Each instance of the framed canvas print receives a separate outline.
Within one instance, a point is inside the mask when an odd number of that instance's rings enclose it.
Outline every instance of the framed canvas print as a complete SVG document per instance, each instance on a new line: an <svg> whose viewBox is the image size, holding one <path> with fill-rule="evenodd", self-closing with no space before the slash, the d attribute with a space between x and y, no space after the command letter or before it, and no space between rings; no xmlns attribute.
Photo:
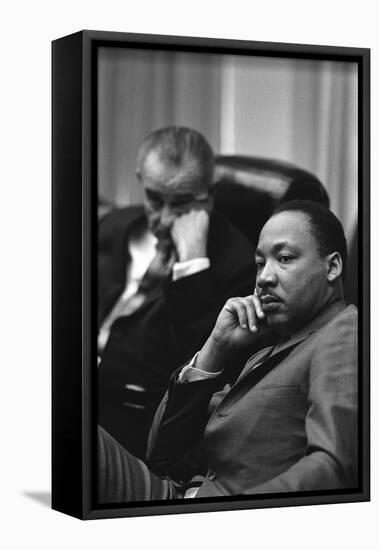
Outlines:
<svg viewBox="0 0 379 550"><path fill-rule="evenodd" d="M53 41L53 399L52 508L83 519L365 501L369 499L369 67L370 53L368 49L84 31Z"/></svg>

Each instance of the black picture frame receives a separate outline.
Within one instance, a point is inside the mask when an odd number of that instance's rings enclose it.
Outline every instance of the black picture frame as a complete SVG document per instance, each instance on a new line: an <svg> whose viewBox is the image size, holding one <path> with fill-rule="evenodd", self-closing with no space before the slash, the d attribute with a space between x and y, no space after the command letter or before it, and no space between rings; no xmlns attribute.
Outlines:
<svg viewBox="0 0 379 550"><path fill-rule="evenodd" d="M85 30L54 41L52 45L52 69L53 123L52 127L53 187L53 274L52 439L52 508L82 519L89 519L258 508L366 501L370 499L370 376L369 372L370 296L370 234L369 189L370 167L370 49L340 47L136 34ZM96 52L99 46L157 49L176 51L298 58L313 60L350 61L358 63L358 135L359 224L358 228L359 272L359 342L360 346L359 393L359 436L360 484L355 491L320 491L312 493L277 494L168 502L134 503L127 505L96 505L95 493L96 426L93 419L96 402L96 348L96 269L97 193L96 181L97 143L96 133L97 85Z"/></svg>

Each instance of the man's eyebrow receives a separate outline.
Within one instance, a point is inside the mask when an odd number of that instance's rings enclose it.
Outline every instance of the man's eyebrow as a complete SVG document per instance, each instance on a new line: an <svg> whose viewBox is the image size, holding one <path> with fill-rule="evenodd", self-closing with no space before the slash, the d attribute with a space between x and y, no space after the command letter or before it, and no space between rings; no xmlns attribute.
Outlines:
<svg viewBox="0 0 379 550"><path fill-rule="evenodd" d="M148 187L145 187L145 193L150 196L155 197L167 197L174 201L184 201L201 200L207 198L207 194L201 194L197 195L189 192L181 193L180 192L174 193L170 191L165 192L154 190Z"/></svg>
<svg viewBox="0 0 379 550"><path fill-rule="evenodd" d="M292 248L293 246L293 244L287 241L281 241L273 245L272 249L275 253L276 252L286 247L288 247Z"/></svg>
<svg viewBox="0 0 379 550"><path fill-rule="evenodd" d="M151 188L145 188L145 191L146 195L154 197L159 197L160 195L159 193L155 191L150 189Z"/></svg>
<svg viewBox="0 0 379 550"><path fill-rule="evenodd" d="M281 241L276 243L271 247L271 251L274 253L279 251L286 247L293 249L297 249L297 245L288 241ZM256 250L255 255L258 256L264 256L264 254L259 247Z"/></svg>
<svg viewBox="0 0 379 550"><path fill-rule="evenodd" d="M191 201L195 199L196 198L194 195L188 194L176 194L176 195L172 197L172 201L175 202L187 201Z"/></svg>

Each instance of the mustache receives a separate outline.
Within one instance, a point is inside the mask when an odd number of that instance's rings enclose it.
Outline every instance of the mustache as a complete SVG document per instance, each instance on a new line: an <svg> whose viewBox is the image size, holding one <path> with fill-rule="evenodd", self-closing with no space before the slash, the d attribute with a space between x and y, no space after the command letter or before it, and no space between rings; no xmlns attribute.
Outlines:
<svg viewBox="0 0 379 550"><path fill-rule="evenodd" d="M263 289L257 292L256 290L255 292L258 297L263 304L265 303L278 302L282 302L282 299L275 293L270 291L268 292Z"/></svg>

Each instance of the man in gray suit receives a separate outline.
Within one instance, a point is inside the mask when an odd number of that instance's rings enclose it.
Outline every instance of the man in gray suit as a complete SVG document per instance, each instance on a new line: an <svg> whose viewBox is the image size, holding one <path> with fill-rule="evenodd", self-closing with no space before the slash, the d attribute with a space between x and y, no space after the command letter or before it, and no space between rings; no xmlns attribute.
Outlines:
<svg viewBox="0 0 379 550"><path fill-rule="evenodd" d="M191 362L174 373L169 389L157 412L150 436L148 455L150 470L119 446L101 429L99 435L99 502L116 502L161 499L292 492L331 489L350 489L358 486L357 454L357 309L344 303L342 278L346 257L346 240L340 223L328 209L310 201L292 201L279 207L262 229L255 257L257 273L254 295L229 299L225 305L207 342ZM274 331L280 338L276 345L262 350L250 358L233 386L221 387L223 376L239 352L265 331ZM206 469L201 476L187 476L186 459L200 443L205 457ZM123 475L116 462L121 460L124 471Z"/></svg>

